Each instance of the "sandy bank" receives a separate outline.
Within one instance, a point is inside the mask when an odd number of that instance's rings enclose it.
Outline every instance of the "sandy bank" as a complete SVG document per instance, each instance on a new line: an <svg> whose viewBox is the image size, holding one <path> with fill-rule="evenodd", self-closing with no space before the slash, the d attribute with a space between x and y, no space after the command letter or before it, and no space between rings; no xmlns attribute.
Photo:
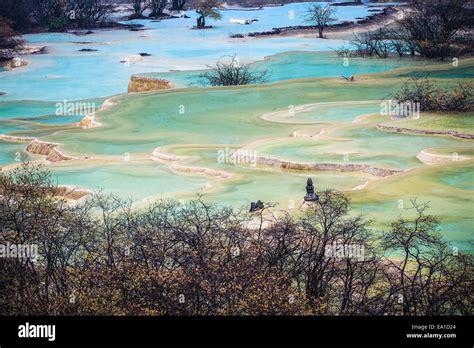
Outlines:
<svg viewBox="0 0 474 348"><path fill-rule="evenodd" d="M436 164L453 162L469 160L471 158L463 156L459 156L456 154L450 155L446 155L434 154L429 152L429 148L419 152L416 156L417 159L426 164L431 165Z"/></svg>
<svg viewBox="0 0 474 348"><path fill-rule="evenodd" d="M161 148L155 148L152 153L152 159L161 161L170 162L175 162L186 159L185 158L185 157L180 156L170 155L163 153Z"/></svg>
<svg viewBox="0 0 474 348"><path fill-rule="evenodd" d="M22 137L12 136L1 134L0 135L0 140L2 140L6 142L15 143L28 143L35 140L37 138L27 137Z"/></svg>
<svg viewBox="0 0 474 348"><path fill-rule="evenodd" d="M298 138L311 138L315 139L320 138L325 132L323 128L318 134L311 134L305 133L302 131L297 131L293 132L293 137Z"/></svg>

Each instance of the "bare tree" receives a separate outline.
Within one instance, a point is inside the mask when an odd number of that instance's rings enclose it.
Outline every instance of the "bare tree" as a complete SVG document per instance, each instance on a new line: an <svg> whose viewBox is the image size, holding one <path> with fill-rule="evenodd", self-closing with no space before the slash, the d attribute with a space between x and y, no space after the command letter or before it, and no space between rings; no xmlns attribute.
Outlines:
<svg viewBox="0 0 474 348"><path fill-rule="evenodd" d="M401 256L400 262L389 258L389 267L387 271L387 279L390 285L390 292L399 299L397 302L403 315L439 315L443 313L460 314L466 309L467 302L462 302L461 306L454 307L449 293L458 293L453 290L464 285L472 287L469 279L472 275L471 261L461 255L456 251L450 248L448 244L437 231L440 222L436 217L426 214L427 204L420 204L412 199L412 204L416 215L413 220L400 219L392 224L390 231L382 237L382 246L389 252L398 252ZM470 301L468 296L465 301ZM472 302L468 307L472 308Z"/></svg>
<svg viewBox="0 0 474 348"><path fill-rule="evenodd" d="M97 26L101 24L112 11L112 6L107 1L103 0L70 0L67 12L69 13L69 17L72 21L76 23L78 27L83 28L92 28Z"/></svg>
<svg viewBox="0 0 474 348"><path fill-rule="evenodd" d="M130 16L131 19L135 18L139 18L143 17L143 12L149 8L150 6L150 0L128 0L131 2L134 13Z"/></svg>
<svg viewBox="0 0 474 348"><path fill-rule="evenodd" d="M163 12L168 2L167 0L150 0L150 8L151 10L150 17L158 17L163 15Z"/></svg>
<svg viewBox="0 0 474 348"><path fill-rule="evenodd" d="M208 70L198 76L199 84L203 86L229 86L253 84L257 84L264 83L267 79L268 71L264 70L259 71L251 69L250 65L240 63L236 55L232 55L228 61L224 61L223 58L214 65L208 65Z"/></svg>
<svg viewBox="0 0 474 348"><path fill-rule="evenodd" d="M218 9L221 5L219 0L198 0L196 7L196 13L198 14L197 23L197 28L206 28L206 18L211 18L217 20L221 18L221 15Z"/></svg>
<svg viewBox="0 0 474 348"><path fill-rule="evenodd" d="M428 1L416 0L412 0L410 4L411 12L399 22L399 26L406 35L406 39L413 48L413 53L417 53L424 57L431 58L439 58L444 59L449 53L452 46L459 37L462 28L472 22L472 11L468 6L468 0L432 0Z"/></svg>
<svg viewBox="0 0 474 348"><path fill-rule="evenodd" d="M353 40L351 41L352 45L356 47L355 51L357 56L371 56L375 55L381 58L387 58L393 51L393 44L389 37L389 33L385 29L381 28L377 30L370 32L366 32L359 34L354 34Z"/></svg>
<svg viewBox="0 0 474 348"><path fill-rule="evenodd" d="M33 7L33 15L36 21L41 25L46 28L55 29L62 28L67 25L68 21L69 21L68 14L66 10L66 1L58 0L38 0Z"/></svg>
<svg viewBox="0 0 474 348"><path fill-rule="evenodd" d="M186 3L186 0L172 0L172 5L171 9L174 11L181 11L183 10Z"/></svg>
<svg viewBox="0 0 474 348"><path fill-rule="evenodd" d="M306 14L306 21L315 25L318 29L319 38L324 38L323 33L325 28L332 23L333 23L338 19L335 16L337 12L336 8L328 4L323 5L318 3L311 4L307 7Z"/></svg>

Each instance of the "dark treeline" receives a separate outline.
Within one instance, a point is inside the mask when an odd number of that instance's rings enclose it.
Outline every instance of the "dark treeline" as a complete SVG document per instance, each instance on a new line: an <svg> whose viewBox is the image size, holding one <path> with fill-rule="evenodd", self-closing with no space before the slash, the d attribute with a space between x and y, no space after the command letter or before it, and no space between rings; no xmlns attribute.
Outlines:
<svg viewBox="0 0 474 348"><path fill-rule="evenodd" d="M0 3L0 17L8 20L14 30L21 33L36 30L64 30L78 28L93 28L113 24L113 22L110 17L114 10L114 2L105 0L2 0ZM142 13L146 10L150 10L150 17L161 16L165 8L174 11L178 11L183 10L187 0L128 0L124 3L130 5L133 12L130 16L131 19L136 18L145 18Z"/></svg>
<svg viewBox="0 0 474 348"><path fill-rule="evenodd" d="M20 314L207 315L468 315L473 313L472 257L453 249L437 234L438 220L425 212L427 207L414 201L414 219L398 219L382 234L375 236L373 231L369 231L370 221L350 213L350 202L343 194L332 191L320 192L320 201L297 218L281 212L268 223L265 213L249 214L229 208L207 203L200 199L181 204L175 201L163 201L142 209L132 209L130 203L113 197L96 194L82 203L70 204L66 199L53 196L57 190L46 169L24 164L19 169L0 175L0 245L37 244L39 256L36 261L26 258L0 257L0 314L15 315ZM364 252L354 257L329 252L335 245L356 246Z"/></svg>
<svg viewBox="0 0 474 348"><path fill-rule="evenodd" d="M354 35L352 42L355 49L343 48L337 51L341 56L376 57L385 58L393 54L401 56L408 55L415 55L427 58L438 58L443 59L449 56L458 56L472 53L473 44L472 37L472 26L474 22L474 9L470 0L411 0L405 16L402 20L397 21L396 25L392 27L384 27L377 30Z"/></svg>
<svg viewBox="0 0 474 348"><path fill-rule="evenodd" d="M24 43L24 41L12 27L12 22L8 19L0 17L0 66L3 61L7 61L15 57L15 56Z"/></svg>
<svg viewBox="0 0 474 348"><path fill-rule="evenodd" d="M19 32L27 32L35 29L52 30L59 30L77 28L92 28L103 25L107 17L112 11L112 6L109 1L101 0L2 0L0 3L0 16L8 19L12 22L13 29Z"/></svg>

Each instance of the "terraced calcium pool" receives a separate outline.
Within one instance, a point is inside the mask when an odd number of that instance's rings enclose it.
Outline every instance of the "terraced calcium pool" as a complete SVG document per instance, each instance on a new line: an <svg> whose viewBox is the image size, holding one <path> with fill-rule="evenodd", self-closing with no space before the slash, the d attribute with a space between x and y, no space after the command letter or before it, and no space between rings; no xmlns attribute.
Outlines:
<svg viewBox="0 0 474 348"><path fill-rule="evenodd" d="M470 160L463 162L453 162L437 166L427 166L382 180L370 183L366 189L358 192L354 191L349 193L357 211L375 219L379 228L381 228L400 216L409 216L414 213L410 210L410 200L415 198L420 202L430 202L430 212L440 218L442 222L440 232L453 242L455 246L472 254L472 228L474 224L473 209L474 179L473 175L474 161Z"/></svg>
<svg viewBox="0 0 474 348"><path fill-rule="evenodd" d="M396 70L391 78L386 75L362 75L354 85L336 78L312 79L276 83L271 85L230 88L188 89L120 96L112 99L114 105L96 115L103 127L92 129L67 129L41 139L62 144L60 149L71 155L89 156L92 160L61 162L51 167L59 182L87 187L100 187L125 197L131 196L139 200L167 195L187 199L200 192L207 199L240 207L258 199L276 203L283 209L297 209L303 196L306 176L313 176L317 189L332 188L344 191L353 199L357 211L376 219L380 228L401 214L411 213L398 208L401 200L406 208L412 198L430 202L433 213L440 216L443 221L441 232L464 249L469 249L472 217L472 160L462 161L457 157L449 157L455 152L462 157L470 157L474 150L472 141L451 136L432 136L417 134L401 134L377 129L377 124L401 125L405 127L422 127L425 118L455 117L451 115L421 115L420 119L393 120L376 112L384 95L399 84ZM290 162L330 163L342 166L356 164L392 169L400 173L385 177L361 171L306 171L288 170L256 162L259 157L282 158ZM467 133L473 132L469 114L459 115L452 127ZM427 158L417 156L425 150L434 157L441 154L443 161L435 165L426 164ZM232 153L240 149L244 162L233 161ZM450 126L440 121L432 123L432 129Z"/></svg>
<svg viewBox="0 0 474 348"><path fill-rule="evenodd" d="M60 144L58 150L74 159L47 164L60 185L71 185L86 189L100 189L141 203L165 197L188 199L204 193L204 199L238 207L248 207L251 201L275 202L278 208L296 211L300 208L307 176L313 177L317 190L331 188L346 192L354 202L355 211L377 220L376 228L381 228L401 214L411 214L404 210L412 197L431 202L431 212L442 219L441 232L461 248L472 252L472 174L474 153L473 140L453 137L391 132L380 128L379 124L416 129L447 129L469 134L473 132L472 115L462 115L453 122L446 122L447 115L422 115L419 120L393 120L380 114L381 100L400 87L400 78L431 71L439 71L437 83L445 85L456 82L460 77L469 78L474 59L461 60L459 66L409 59L369 60L351 59L348 64L330 52L300 52L326 50L340 46L342 41L288 38L258 39L258 51L254 51L255 39L232 40L227 37L230 31L243 29L224 24L213 31L194 31L186 28L181 39L168 34L191 25L193 18L180 21L147 22L147 30L139 32L103 31L84 37L77 37L70 34L44 34L28 37L29 41L47 42L50 54L32 56L30 67L0 74L2 91L9 93L0 100L0 133L22 137L37 137L42 141ZM254 64L256 69L267 69L270 73L269 85L217 88L186 88L157 92L115 96L107 102L108 107L95 114L100 127L84 129L76 124L83 114L56 117L57 101L104 97L124 92L131 74L141 73L168 78L177 85L185 86L197 70L224 54L236 54L244 61L260 60ZM1 142L0 147L0 166L16 163L18 152L21 159L35 160L39 157L25 154L26 144ZM136 64L125 65L119 61L137 52L149 52L151 56ZM254 29L268 27L263 16ZM82 47L97 48L98 52L77 52ZM356 75L354 83L344 80L341 76ZM274 10L280 16L289 9L284 7ZM105 98L92 100L98 108ZM169 69L186 71L169 73Z"/></svg>
<svg viewBox="0 0 474 348"><path fill-rule="evenodd" d="M421 59L399 59L393 58L381 60L379 59L369 59L355 58L345 59L337 56L333 53L314 54L314 52L286 52L271 56L267 56L264 60L258 61L252 64L252 68L257 71L266 71L266 82L270 83L279 81L299 78L320 77L338 77L381 72L403 67L412 66L424 66L430 63ZM174 86L178 87L199 86L200 82L199 76L203 70L193 70L189 71L157 72L140 74L141 76L159 78L169 80ZM333 43L333 48L337 48L337 43ZM221 58L224 61L229 58L225 56ZM312 48L305 47L305 51Z"/></svg>
<svg viewBox="0 0 474 348"><path fill-rule="evenodd" d="M106 191L124 199L132 198L139 204L148 201L160 199L190 192L198 192L205 189L207 180L205 177L194 176L178 177L165 166L149 160L138 160L136 161L124 161L121 163L108 163L105 161L99 161L90 163L78 162L72 162L67 164L61 163L57 163L50 168L59 182L63 185L67 185L78 186L79 181L81 187L95 192Z"/></svg>
<svg viewBox="0 0 474 348"><path fill-rule="evenodd" d="M451 138L437 138L420 135L412 135L393 133L383 133L376 129L375 125L360 125L334 131L325 137L320 137L316 140L303 138L283 139L279 142L262 147L259 152L263 156L267 155L280 157L287 159L305 162L358 163L362 163L397 169L406 169L423 165L415 156L424 149L436 147L460 147L469 146L473 141Z"/></svg>

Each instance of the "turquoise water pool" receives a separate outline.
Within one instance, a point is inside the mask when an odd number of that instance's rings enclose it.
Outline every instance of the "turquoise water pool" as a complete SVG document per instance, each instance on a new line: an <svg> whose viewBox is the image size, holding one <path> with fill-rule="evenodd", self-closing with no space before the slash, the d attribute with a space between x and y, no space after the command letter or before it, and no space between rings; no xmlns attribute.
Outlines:
<svg viewBox="0 0 474 348"><path fill-rule="evenodd" d="M237 40L229 39L229 34L237 32L269 30L275 26L298 25L303 23L302 13L306 5L299 3L278 7L269 7L259 11L223 11L223 19L218 22L208 22L215 28L207 30L191 30L195 23L195 12L188 12L189 18L177 19L154 22L148 20L132 21L145 25L146 30L140 31L116 30L95 30L93 34L82 36L66 33L48 33L25 35L26 43L47 46L47 54L31 55L24 58L31 62L29 66L0 74L2 92L8 93L0 100L43 100L84 99L96 97L104 97L126 92L130 75L147 72L163 72L175 70L201 69L226 54L236 54L244 61L254 61L280 52L301 50L324 51L342 45L343 41L337 40L294 39L285 37L259 40L257 46L253 40ZM340 21L368 15L368 9L362 6L340 8L338 17ZM260 20L248 26L229 23L230 17L252 16ZM120 63L128 57L143 52L152 54L139 62L128 64ZM78 52L85 47L99 50L96 52Z"/></svg>
<svg viewBox="0 0 474 348"><path fill-rule="evenodd" d="M314 52L293 52L289 53L283 53L268 57L262 61L258 61L251 65L254 71L267 71L266 82L270 83L285 80L301 78L322 77L338 77L381 72L403 67L414 66L423 66L431 64L425 60L404 58L400 59L353 58L346 60L338 56L332 52L327 52L324 54L314 54ZM176 87L180 87L199 86L199 75L204 71L179 71L159 73L157 72L140 74L149 77L160 78L168 80ZM224 60L229 58L223 57Z"/></svg>

